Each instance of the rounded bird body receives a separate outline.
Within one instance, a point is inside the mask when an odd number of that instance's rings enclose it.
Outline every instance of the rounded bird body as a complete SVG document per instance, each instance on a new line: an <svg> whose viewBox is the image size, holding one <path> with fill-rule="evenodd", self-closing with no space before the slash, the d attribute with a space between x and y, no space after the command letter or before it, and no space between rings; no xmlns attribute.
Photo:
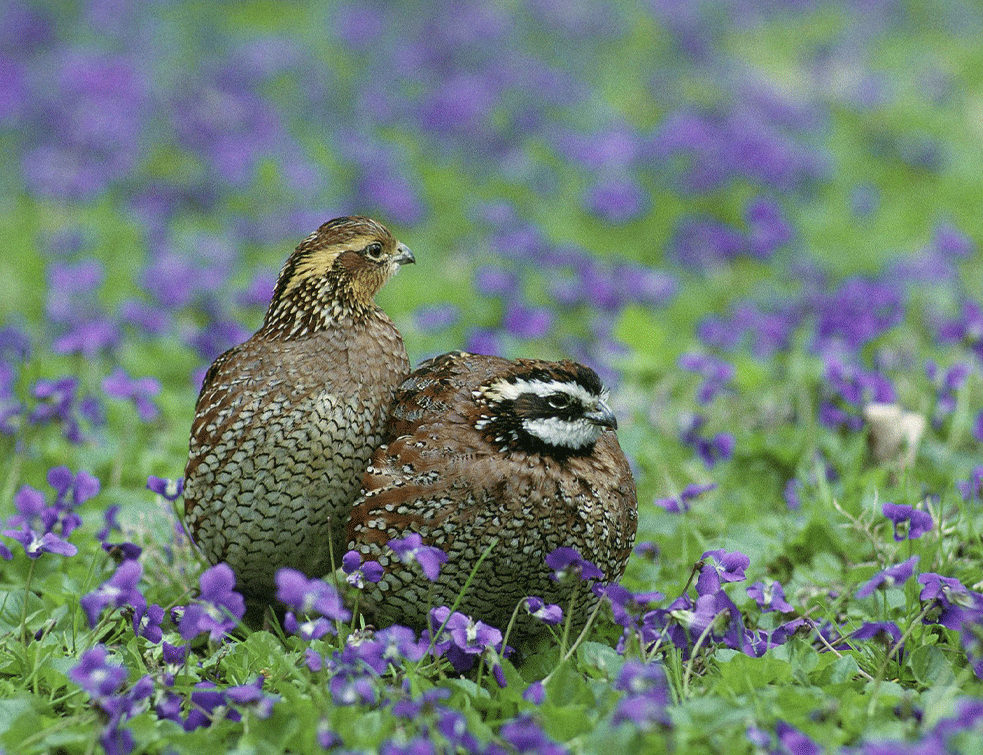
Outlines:
<svg viewBox="0 0 983 755"><path fill-rule="evenodd" d="M383 227L369 218L349 217L327 222L300 245L282 269L263 327L247 341L222 354L207 372L196 406L185 478L185 519L196 543L210 563L228 562L237 576L237 588L249 597L273 602L276 570L287 565L315 577L327 574L343 550L345 522L372 453L382 440L387 410L394 388L410 369L402 339L391 320L374 304L373 296L403 263L414 261L412 254Z"/></svg>
<svg viewBox="0 0 983 755"><path fill-rule="evenodd" d="M586 583L571 584L553 582L544 558L558 547L573 547L614 581L622 575L635 537L637 509L634 481L614 431L616 425L597 375L576 362L515 361L456 352L425 362L396 389L386 441L374 455L348 526L349 547L358 550L364 560L378 560L386 570L380 583L367 586L362 602L371 619L424 627L430 605L453 604L485 551L491 546L462 599L459 610L485 622L505 628L518 601L529 595L565 605L575 589L578 613L584 614L595 599ZM426 544L439 547L450 557L433 585L413 567L398 561L386 542L416 532ZM518 625L520 633L533 632L536 626L526 616Z"/></svg>

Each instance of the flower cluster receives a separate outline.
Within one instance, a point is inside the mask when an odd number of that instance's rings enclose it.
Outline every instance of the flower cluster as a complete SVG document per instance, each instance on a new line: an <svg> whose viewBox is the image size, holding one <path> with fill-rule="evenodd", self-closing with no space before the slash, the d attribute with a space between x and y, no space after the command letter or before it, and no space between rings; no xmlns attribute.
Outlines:
<svg viewBox="0 0 983 755"><path fill-rule="evenodd" d="M45 552L65 556L75 556L78 548L67 539L83 522L75 509L84 502L97 495L100 489L99 480L83 470L74 475L67 467L59 466L48 470L48 483L55 491L55 500L50 505L42 492L28 485L22 486L13 497L17 513L8 518L2 534L19 542L29 558L36 559ZM0 542L0 557L10 559L12 555L8 548Z"/></svg>

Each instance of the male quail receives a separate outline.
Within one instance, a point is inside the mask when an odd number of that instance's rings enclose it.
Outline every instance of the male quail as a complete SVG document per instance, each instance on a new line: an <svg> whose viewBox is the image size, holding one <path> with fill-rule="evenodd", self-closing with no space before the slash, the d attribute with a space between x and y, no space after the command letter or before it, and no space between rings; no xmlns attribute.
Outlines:
<svg viewBox="0 0 983 755"><path fill-rule="evenodd" d="M396 389L384 443L374 454L348 525L349 549L356 549L364 560L377 560L386 569L382 581L367 587L361 602L369 618L377 623L394 622L422 628L430 607L454 602L483 552L498 538L464 595L459 611L504 629L519 599L534 595L566 607L574 588L579 624L595 600L586 582L559 584L551 580L544 558L559 546L573 547L602 570L607 581L622 576L637 531L637 498L631 471L615 435L616 420L605 401L606 393L595 371L571 361L516 360L456 352L426 361ZM418 532L425 544L438 547L450 556L433 585L417 569L396 559L386 542ZM517 625L519 634L535 633L535 626L527 616Z"/></svg>
<svg viewBox="0 0 983 755"><path fill-rule="evenodd" d="M298 246L281 270L262 326L252 337L218 357L207 372L196 404L185 476L185 519L194 540L210 563L227 562L237 576L237 589L253 600L274 601L274 576L279 567L293 567L315 577L327 574L343 552L347 516L373 451L381 443L388 407L396 385L410 369L400 332L372 298L402 264L415 262L413 254L382 225L367 217L341 217L324 223Z"/></svg>

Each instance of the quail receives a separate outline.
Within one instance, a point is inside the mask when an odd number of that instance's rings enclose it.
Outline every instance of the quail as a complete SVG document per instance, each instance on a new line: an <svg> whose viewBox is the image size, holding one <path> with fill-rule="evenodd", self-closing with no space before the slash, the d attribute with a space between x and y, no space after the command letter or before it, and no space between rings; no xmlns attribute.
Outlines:
<svg viewBox="0 0 983 755"><path fill-rule="evenodd" d="M395 388L410 368L400 332L374 301L374 296L403 264L415 262L414 255L381 224L364 216L331 219L302 241L283 266L261 328L246 341L220 355L207 372L196 404L185 476L185 520L194 541L210 563L226 562L236 574L236 588L249 599L273 602L276 570L290 566L314 577L328 573L343 551L346 519L373 451L382 442L387 410Z"/></svg>
<svg viewBox="0 0 983 755"><path fill-rule="evenodd" d="M424 628L430 607L454 603L484 552L492 546L464 594L458 610L476 619L505 629L519 600L532 595L565 607L576 589L575 609L582 619L596 599L585 582L554 582L544 558L559 546L574 548L603 571L607 581L622 576L636 534L637 502L634 480L615 433L617 424L597 373L573 361L515 360L454 351L422 363L396 390L383 444L374 454L348 524L348 548L359 552L363 561L376 560L385 568L382 580L366 587L360 603L370 621ZM449 557L434 584L394 556L387 541L418 532L424 544L441 548ZM538 625L520 611L517 636L536 634Z"/></svg>

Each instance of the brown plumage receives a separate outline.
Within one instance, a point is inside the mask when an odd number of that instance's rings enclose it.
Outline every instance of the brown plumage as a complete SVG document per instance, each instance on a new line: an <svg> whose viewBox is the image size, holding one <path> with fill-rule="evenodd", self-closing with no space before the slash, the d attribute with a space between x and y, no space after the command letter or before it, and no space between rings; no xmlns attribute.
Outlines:
<svg viewBox="0 0 983 755"><path fill-rule="evenodd" d="M638 516L634 480L615 433L616 423L596 373L572 361L512 360L455 352L426 361L399 386L394 399L385 442L374 455L348 526L349 548L358 550L364 560L379 560L386 572L381 582L367 586L361 602L370 620L423 627L429 607L453 603L485 549L498 537L498 541L477 572L458 610L504 629L518 601L531 594L566 607L573 588L553 582L543 559L558 546L572 547L599 566L608 581L622 576L633 543ZM416 565L405 565L394 557L386 542L418 532L426 544L439 547L450 556L435 585L427 581ZM586 583L579 583L576 612L580 621L594 601ZM520 635L536 631L538 626L527 616L517 625Z"/></svg>
<svg viewBox="0 0 983 755"><path fill-rule="evenodd" d="M335 560L340 562L347 516L372 452L380 444L393 389L410 369L400 332L372 298L401 265L415 261L411 252L376 221L359 216L337 218L322 225L299 245L281 270L263 325L250 339L219 356L207 372L196 405L185 477L185 519L193 538L210 563L227 562L236 574L238 589L249 597L272 602L275 570L286 565L318 577L331 571L330 544Z"/></svg>

